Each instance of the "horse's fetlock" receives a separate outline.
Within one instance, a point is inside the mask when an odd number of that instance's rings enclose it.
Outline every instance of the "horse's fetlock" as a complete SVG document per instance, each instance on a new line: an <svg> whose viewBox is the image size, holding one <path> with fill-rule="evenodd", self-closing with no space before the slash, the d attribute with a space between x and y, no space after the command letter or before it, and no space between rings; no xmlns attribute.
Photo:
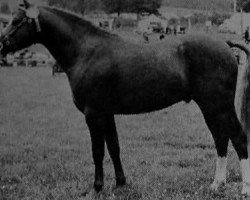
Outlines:
<svg viewBox="0 0 250 200"><path fill-rule="evenodd" d="M104 181L95 181L94 186L95 191L98 192L102 191L104 183L102 182Z"/></svg>
<svg viewBox="0 0 250 200"><path fill-rule="evenodd" d="M126 185L126 179L123 175L123 177L120 177L116 178L116 186L119 187Z"/></svg>

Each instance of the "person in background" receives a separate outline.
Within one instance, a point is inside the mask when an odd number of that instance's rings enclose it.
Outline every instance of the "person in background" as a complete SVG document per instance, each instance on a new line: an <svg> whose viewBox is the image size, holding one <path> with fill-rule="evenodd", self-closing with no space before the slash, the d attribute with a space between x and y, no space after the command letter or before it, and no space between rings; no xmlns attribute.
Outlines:
<svg viewBox="0 0 250 200"><path fill-rule="evenodd" d="M250 40L249 35L249 25L246 29L246 30L244 34L244 38L246 43L248 44Z"/></svg>
<svg viewBox="0 0 250 200"><path fill-rule="evenodd" d="M143 35L144 42L148 43L149 42L149 38L147 32L144 32Z"/></svg>

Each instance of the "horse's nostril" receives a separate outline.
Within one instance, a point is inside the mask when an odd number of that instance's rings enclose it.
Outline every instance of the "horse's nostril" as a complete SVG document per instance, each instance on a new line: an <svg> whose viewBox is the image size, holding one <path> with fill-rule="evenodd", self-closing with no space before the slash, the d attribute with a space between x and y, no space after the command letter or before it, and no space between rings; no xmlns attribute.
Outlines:
<svg viewBox="0 0 250 200"><path fill-rule="evenodd" d="M6 44L6 45L10 45L10 43L7 39Z"/></svg>

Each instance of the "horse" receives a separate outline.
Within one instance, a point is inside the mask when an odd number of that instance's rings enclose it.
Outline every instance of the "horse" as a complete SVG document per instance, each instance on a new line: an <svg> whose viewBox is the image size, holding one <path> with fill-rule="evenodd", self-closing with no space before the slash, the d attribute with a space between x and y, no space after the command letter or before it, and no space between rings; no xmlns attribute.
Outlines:
<svg viewBox="0 0 250 200"><path fill-rule="evenodd" d="M105 142L114 166L117 187L127 184L120 156L120 150L114 115L119 114L133 114L144 113L163 109L181 101L189 102L194 100L203 114L206 123L214 139L217 155L215 176L211 188L216 191L222 183L226 183L226 162L228 142L231 141L239 157L242 175L242 194L250 195L250 170L248 154L249 143L248 124L248 100L249 80L248 76L250 67L248 63L242 67L242 73L238 73L238 65L230 47L237 46L246 52L249 60L249 51L240 45L217 40L204 35L186 35L174 39L167 38L163 41L147 44L128 41L116 35L97 27L77 14L57 8L46 6L37 6L25 0L14 15L12 21L3 32L0 38L0 51L2 55L22 49L36 43L42 43L56 59L66 74L72 91L73 101L76 107L83 113L90 132L94 165L95 166L94 189L97 193L102 190L104 183L103 165Z"/></svg>

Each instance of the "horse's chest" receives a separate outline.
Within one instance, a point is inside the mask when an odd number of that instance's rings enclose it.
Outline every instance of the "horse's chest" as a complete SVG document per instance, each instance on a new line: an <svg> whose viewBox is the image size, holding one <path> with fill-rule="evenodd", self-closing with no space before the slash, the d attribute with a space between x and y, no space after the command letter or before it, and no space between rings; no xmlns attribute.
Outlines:
<svg viewBox="0 0 250 200"><path fill-rule="evenodd" d="M94 109L102 110L108 108L112 105L111 99L110 101L113 92L112 81L111 81L105 76L101 76L95 77L90 75L85 78L83 77L76 83L71 83L72 94L73 96L74 102L76 106L80 111L84 112L86 106L91 107Z"/></svg>
<svg viewBox="0 0 250 200"><path fill-rule="evenodd" d="M80 111L84 112L85 105L86 99L86 95L85 95L86 93L84 92L84 88L78 87L73 87L75 88L70 88L72 89L72 93L73 99L75 105Z"/></svg>
<svg viewBox="0 0 250 200"><path fill-rule="evenodd" d="M73 99L74 103L79 110L83 112L85 107L87 95L89 93L90 89L88 88L90 84L87 79L83 76L79 74L75 75L77 76L71 76L69 79L69 83L71 88L72 94Z"/></svg>

